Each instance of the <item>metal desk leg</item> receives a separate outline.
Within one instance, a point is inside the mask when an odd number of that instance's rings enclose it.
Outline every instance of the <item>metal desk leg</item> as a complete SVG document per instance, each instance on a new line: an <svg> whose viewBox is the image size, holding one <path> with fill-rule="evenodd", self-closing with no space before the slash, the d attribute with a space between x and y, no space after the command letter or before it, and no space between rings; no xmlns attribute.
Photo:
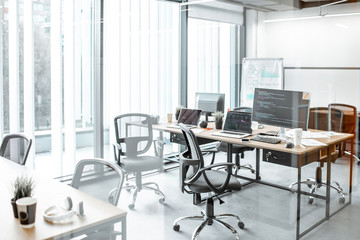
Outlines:
<svg viewBox="0 0 360 240"><path fill-rule="evenodd" d="M327 158L327 174L326 191L326 210L325 215L327 220L329 219L330 215L330 191L331 173L331 150L329 146L327 150L328 151Z"/></svg>
<svg viewBox="0 0 360 240"><path fill-rule="evenodd" d="M300 216L301 212L300 207L301 199L301 184L297 184L297 206L296 223L296 238L297 240L300 239ZM301 181L301 161L299 160L297 161L298 175L298 183L302 182Z"/></svg>
<svg viewBox="0 0 360 240"><path fill-rule="evenodd" d="M126 240L127 239L126 224L126 216L122 219L121 224L121 238L122 240Z"/></svg>
<svg viewBox="0 0 360 240"><path fill-rule="evenodd" d="M232 163L232 149L233 145L231 143L227 143L227 161L228 163Z"/></svg>
<svg viewBox="0 0 360 240"><path fill-rule="evenodd" d="M350 174L349 185L349 204L351 204L352 192L352 179L353 167L354 157L353 157L355 153L354 152L354 138L352 138L351 141L351 146L350 163L350 172L349 176Z"/></svg>
<svg viewBox="0 0 360 240"><path fill-rule="evenodd" d="M260 176L260 149L256 148L256 180L260 180L261 179Z"/></svg>

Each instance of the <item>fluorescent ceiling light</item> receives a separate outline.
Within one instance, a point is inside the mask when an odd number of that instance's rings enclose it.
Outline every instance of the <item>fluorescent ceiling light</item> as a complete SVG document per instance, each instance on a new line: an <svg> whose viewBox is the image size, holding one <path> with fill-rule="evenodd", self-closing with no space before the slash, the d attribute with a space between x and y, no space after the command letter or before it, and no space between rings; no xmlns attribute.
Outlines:
<svg viewBox="0 0 360 240"><path fill-rule="evenodd" d="M265 20L262 22L266 23L275 22L289 21L304 20L311 19L315 19L325 17L334 17L347 16L356 15L360 15L360 12L355 12L357 13L343 13L339 14L321 15L313 16L303 17L299 17L287 18L277 19Z"/></svg>
<svg viewBox="0 0 360 240"><path fill-rule="evenodd" d="M195 4L200 4L208 2L212 2L216 0L199 0L197 1L187 2L179 4L182 6L185 6Z"/></svg>

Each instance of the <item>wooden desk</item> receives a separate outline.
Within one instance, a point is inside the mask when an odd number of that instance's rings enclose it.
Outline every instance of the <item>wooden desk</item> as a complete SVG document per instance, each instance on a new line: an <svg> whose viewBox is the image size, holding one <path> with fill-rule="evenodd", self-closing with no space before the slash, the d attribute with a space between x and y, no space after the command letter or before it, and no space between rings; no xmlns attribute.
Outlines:
<svg viewBox="0 0 360 240"><path fill-rule="evenodd" d="M93 197L56 180L44 178L36 174L25 166L22 166L0 157L0 201L1 207L0 230L0 239L14 239L19 240L24 239L28 240L33 239L69 239L85 233L117 223L122 221L122 239L126 239L126 211L107 203ZM12 183L16 177L21 175L34 177L36 185L35 189L35 193L33 197L37 199L37 203L35 227L30 229L22 229L18 219L14 218L10 201L12 197L10 191ZM62 224L49 223L44 220L42 215L45 209L52 205L63 202L66 196L70 196L75 206L82 200L84 204L85 217L73 216L69 222Z"/></svg>
<svg viewBox="0 0 360 240"><path fill-rule="evenodd" d="M232 157L232 144L239 144L251 147L256 148L256 179L244 178L250 181L250 183L259 183L290 191L289 187L277 185L267 182L261 180L260 175L260 149L271 150L290 154L291 158L294 158L297 163L298 177L297 181L301 183L301 170L302 166L317 160L309 157L315 155L320 157L318 158L326 159L327 167L326 179L327 183L326 188L326 195L324 196L316 194L311 194L301 190L301 184L298 184L297 193L297 203L296 226L296 239L299 239L338 212L330 213L330 192L331 170L331 153L333 152L334 146L342 142L348 141L350 140L353 144L354 138L354 134L348 134L336 135L325 138L317 138L317 140L327 145L325 146L319 146L305 147L297 146L293 148L284 148L284 141L280 144L272 144L254 141L244 142L240 139L216 136L212 135L212 133L219 130L211 129L213 130L205 130L201 132L194 131L197 137L212 139L228 143L228 148L227 161L231 163ZM300 200L301 194L305 195L309 195L326 201L326 205L324 217L302 232L300 232L300 215L301 211L300 204ZM351 203L351 197L353 157L351 155L349 166L349 202L345 203L340 210ZM181 133L180 129L169 128L164 124L159 124L153 125L153 128L162 131ZM260 132L264 132L277 129L266 125L263 129L253 131L253 136ZM351 150L352 154L354 151L353 146ZM290 162L293 159L289 159Z"/></svg>

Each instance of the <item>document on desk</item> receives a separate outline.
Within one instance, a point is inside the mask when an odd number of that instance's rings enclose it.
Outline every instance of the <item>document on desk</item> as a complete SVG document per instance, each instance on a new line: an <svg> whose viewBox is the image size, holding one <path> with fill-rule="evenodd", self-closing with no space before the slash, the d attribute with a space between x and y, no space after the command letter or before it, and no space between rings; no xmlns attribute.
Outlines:
<svg viewBox="0 0 360 240"><path fill-rule="evenodd" d="M315 132L307 131L303 131L302 134L302 139L306 139L321 138L327 138L330 136L323 133L325 132ZM290 130L286 132L286 137L288 137L293 138L294 136L294 132L291 130Z"/></svg>
<svg viewBox="0 0 360 240"><path fill-rule="evenodd" d="M194 129L190 129L194 132L195 135L200 133L205 130L201 128L192 128Z"/></svg>
<svg viewBox="0 0 360 240"><path fill-rule="evenodd" d="M301 145L308 146L325 146L327 145L319 141L312 139L302 139L301 141Z"/></svg>

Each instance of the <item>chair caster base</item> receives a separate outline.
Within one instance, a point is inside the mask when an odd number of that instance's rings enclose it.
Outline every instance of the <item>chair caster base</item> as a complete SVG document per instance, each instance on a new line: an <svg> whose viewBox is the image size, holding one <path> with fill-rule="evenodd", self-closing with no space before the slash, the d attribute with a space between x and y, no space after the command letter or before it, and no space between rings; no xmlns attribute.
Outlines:
<svg viewBox="0 0 360 240"><path fill-rule="evenodd" d="M238 222L238 226L240 229L244 229L245 225L243 222Z"/></svg>
<svg viewBox="0 0 360 240"><path fill-rule="evenodd" d="M177 224L173 226L173 230L177 232L180 230L180 225Z"/></svg>

